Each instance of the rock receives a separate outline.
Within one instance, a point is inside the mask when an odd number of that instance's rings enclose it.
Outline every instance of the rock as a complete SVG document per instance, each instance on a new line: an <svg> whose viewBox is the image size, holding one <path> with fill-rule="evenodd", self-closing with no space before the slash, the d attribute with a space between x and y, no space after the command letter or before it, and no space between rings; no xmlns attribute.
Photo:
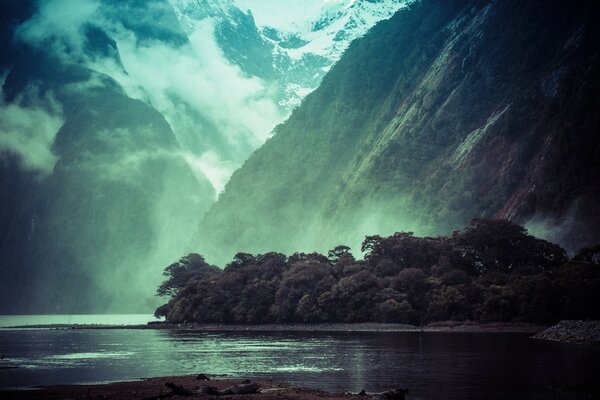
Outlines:
<svg viewBox="0 0 600 400"><path fill-rule="evenodd" d="M535 335L534 338L548 340L574 343L585 344L600 344L600 321L565 320L563 320L556 324Z"/></svg>
<svg viewBox="0 0 600 400"><path fill-rule="evenodd" d="M234 385L222 390L218 390L217 388L211 386L205 385L202 386L196 390L196 394L209 395L231 395L250 394L257 393L260 387L259 384L248 381L250 383L245 383Z"/></svg>
<svg viewBox="0 0 600 400"><path fill-rule="evenodd" d="M210 380L210 379L207 375L203 374L199 374L196 378L196 380Z"/></svg>
<svg viewBox="0 0 600 400"><path fill-rule="evenodd" d="M374 397L383 400L405 400L406 398L406 394L408 393L408 389L404 388L398 388L386 392L378 393L371 395Z"/></svg>
<svg viewBox="0 0 600 400"><path fill-rule="evenodd" d="M167 382L166 384L165 382L165 386L172 390L173 395L187 396L191 396L195 394L195 393L187 389L182 386L179 386L171 382Z"/></svg>
<svg viewBox="0 0 600 400"><path fill-rule="evenodd" d="M244 384L234 385L225 389L220 392L221 395L240 394L248 394L257 393L259 389L259 384L255 383L248 383Z"/></svg>
<svg viewBox="0 0 600 400"><path fill-rule="evenodd" d="M217 389L211 386L206 385L202 385L196 390L196 394L211 395L217 395L219 394Z"/></svg>

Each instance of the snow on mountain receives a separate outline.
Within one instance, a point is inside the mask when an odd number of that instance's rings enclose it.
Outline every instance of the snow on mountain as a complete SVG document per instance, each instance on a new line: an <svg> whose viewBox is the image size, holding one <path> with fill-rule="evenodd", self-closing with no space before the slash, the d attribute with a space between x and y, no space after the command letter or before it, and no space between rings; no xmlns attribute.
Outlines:
<svg viewBox="0 0 600 400"><path fill-rule="evenodd" d="M397 10L407 4L407 0L342 0L330 1L296 2L299 7L295 13L293 8L286 13L294 16L287 24L277 23L272 16L281 14L266 13L272 17L265 19L277 24L281 40L274 43L274 58L287 61L291 69L298 73L304 68L305 73L302 79L288 79L285 86L286 95L280 104L289 109L296 107L304 97L318 86L323 76L340 57L353 40L363 35L379 21L390 18ZM238 2L247 2L251 5L260 0L238 0ZM274 28L264 25L263 32L268 32ZM256 20L261 21L265 16L257 13ZM291 5L287 3L280 6L284 10ZM296 42L297 46L289 45L292 40ZM302 7L308 11L302 12Z"/></svg>
<svg viewBox="0 0 600 400"><path fill-rule="evenodd" d="M318 86L323 76L339 58L353 40L363 35L380 20L389 18L400 8L408 4L409 0L184 0L169 0L186 32L191 35L199 21L210 17L215 24L215 36L227 58L246 72L266 80L275 80L280 88L279 103L282 108L289 111L299 105L302 99Z"/></svg>

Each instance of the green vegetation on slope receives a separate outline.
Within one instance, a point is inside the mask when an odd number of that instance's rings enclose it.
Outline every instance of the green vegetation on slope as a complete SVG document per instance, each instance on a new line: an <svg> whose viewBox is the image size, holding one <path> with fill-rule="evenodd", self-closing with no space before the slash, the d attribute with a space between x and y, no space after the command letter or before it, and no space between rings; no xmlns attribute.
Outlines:
<svg viewBox="0 0 600 400"><path fill-rule="evenodd" d="M166 268L165 275L168 279L158 289L158 295L170 295L172 300L155 311L170 322L229 323L346 322L380 322L423 323L446 320L551 322L561 319L600 318L600 310L596 305L600 300L600 247L585 249L569 261L563 248L530 235L523 227L504 220L478 220L462 230L445 237L420 237L404 232L387 237L369 236L363 241L364 260L354 259L348 246L338 246L324 255L316 253L296 253L288 257L279 253L256 255L238 253L224 270L211 266L199 254L191 254Z"/></svg>
<svg viewBox="0 0 600 400"><path fill-rule="evenodd" d="M363 236L377 232L389 234L400 228L422 235L437 235L465 225L474 217L506 218L524 224L536 222L537 231L573 250L575 246L600 241L598 213L594 212L600 202L599 128L600 90L600 66L597 15L593 2L529 1L422 0L374 27L365 37L354 42L318 88L253 156L235 173L223 193L201 223L195 243L211 262L224 263L237 251L256 253L268 251L324 251L340 241L357 246Z"/></svg>

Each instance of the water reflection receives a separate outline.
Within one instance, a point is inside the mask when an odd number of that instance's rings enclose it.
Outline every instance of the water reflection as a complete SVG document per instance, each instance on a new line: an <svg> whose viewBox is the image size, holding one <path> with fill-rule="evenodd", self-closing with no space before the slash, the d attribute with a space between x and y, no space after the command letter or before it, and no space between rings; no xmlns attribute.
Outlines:
<svg viewBox="0 0 600 400"><path fill-rule="evenodd" d="M590 382L600 382L600 350L594 347L570 345L537 341L518 334L370 333L300 333L265 332L205 333L182 331L126 330L0 330L0 353L6 356L0 363L0 387L119 380L153 376L202 373L285 380L300 384L336 391L379 391L401 386L410 387L412 399L524 398L531 399L548 397L548 386L577 387ZM586 398L576 393L553 393L554 398Z"/></svg>

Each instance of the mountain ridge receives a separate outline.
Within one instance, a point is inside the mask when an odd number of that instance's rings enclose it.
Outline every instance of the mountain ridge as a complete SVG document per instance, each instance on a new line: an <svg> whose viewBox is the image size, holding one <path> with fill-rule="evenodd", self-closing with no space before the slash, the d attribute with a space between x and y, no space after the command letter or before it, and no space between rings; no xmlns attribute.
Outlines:
<svg viewBox="0 0 600 400"><path fill-rule="evenodd" d="M460 228L475 216L508 218L527 225L533 233L557 242L572 251L600 240L596 226L598 199L598 141L594 134L600 124L592 111L598 103L597 31L592 22L594 14L590 1L571 6L556 1L542 11L532 2L456 1L451 2L423 1L399 12L390 20L379 23L364 37L354 42L320 85L261 148L233 176L225 191L203 220L196 242L209 261L225 261L238 251L257 253L268 251L324 251L341 242L356 247L360 237L370 234L388 234L401 230L436 236Z"/></svg>

